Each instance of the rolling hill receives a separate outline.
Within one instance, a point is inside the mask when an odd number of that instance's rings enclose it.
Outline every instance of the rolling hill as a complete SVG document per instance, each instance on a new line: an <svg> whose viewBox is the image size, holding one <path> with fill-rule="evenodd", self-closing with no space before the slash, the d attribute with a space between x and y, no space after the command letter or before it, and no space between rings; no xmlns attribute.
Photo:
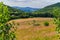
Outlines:
<svg viewBox="0 0 60 40"><path fill-rule="evenodd" d="M7 5L4 5L8 7L8 11L11 12L16 12L20 13L23 12L23 11L16 8L11 7Z"/></svg>
<svg viewBox="0 0 60 40"><path fill-rule="evenodd" d="M26 7L21 7L15 6L12 8L16 8L23 11L28 12L32 12L38 10L40 8L36 8Z"/></svg>
<svg viewBox="0 0 60 40"><path fill-rule="evenodd" d="M7 5L3 4L5 6L7 6L9 12L11 17L11 19L15 19L20 18L20 16L23 14L21 13L25 13L25 12L16 8L11 7Z"/></svg>
<svg viewBox="0 0 60 40"><path fill-rule="evenodd" d="M54 9L52 8L59 8L60 10L60 3L55 3L57 4L53 4L45 7L39 10L35 11L36 12L50 12Z"/></svg>
<svg viewBox="0 0 60 40"><path fill-rule="evenodd" d="M31 13L35 14L35 16L37 16L37 17L55 17L54 12L57 11L58 13L60 13L59 11L60 11L60 3L53 4L45 7L46 7L42 8L40 10L35 11ZM57 10L56 10L57 9ZM58 11L57 10L58 10ZM57 13L56 13L57 14Z"/></svg>

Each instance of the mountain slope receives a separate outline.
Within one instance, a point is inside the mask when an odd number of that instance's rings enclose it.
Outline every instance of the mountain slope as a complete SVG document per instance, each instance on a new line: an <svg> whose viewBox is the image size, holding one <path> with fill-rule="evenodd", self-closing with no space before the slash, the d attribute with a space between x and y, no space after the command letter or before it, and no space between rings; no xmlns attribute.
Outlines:
<svg viewBox="0 0 60 40"><path fill-rule="evenodd" d="M39 16L39 17L56 17L56 15L54 15L56 13L57 14L56 12L60 13L59 11L60 11L60 3L53 4L45 7L41 9L31 13L35 14L35 16ZM57 10L58 10L58 11ZM56 12L55 12L56 11ZM55 13L54 12L55 12Z"/></svg>
<svg viewBox="0 0 60 40"><path fill-rule="evenodd" d="M12 8L16 8L23 11L28 12L32 12L38 10L38 8L34 8L28 7L19 7L15 6Z"/></svg>
<svg viewBox="0 0 60 40"><path fill-rule="evenodd" d="M8 8L9 12L16 12L20 13L24 11L11 7L6 5Z"/></svg>
<svg viewBox="0 0 60 40"><path fill-rule="evenodd" d="M20 18L20 17L24 12L25 14L25 12L16 8L11 7L7 5L2 4L5 6L7 6L9 12L11 17L11 19L15 19Z"/></svg>
<svg viewBox="0 0 60 40"><path fill-rule="evenodd" d="M55 8L60 8L60 3L55 3L57 4L53 4L45 7L39 10L35 11L36 12L50 12Z"/></svg>

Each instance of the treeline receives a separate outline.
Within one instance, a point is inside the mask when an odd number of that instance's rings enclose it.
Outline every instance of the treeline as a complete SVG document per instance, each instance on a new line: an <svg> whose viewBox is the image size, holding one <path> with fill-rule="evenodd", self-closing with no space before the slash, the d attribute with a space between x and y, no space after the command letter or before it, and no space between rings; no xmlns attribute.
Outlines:
<svg viewBox="0 0 60 40"><path fill-rule="evenodd" d="M23 18L27 18L38 17L50 17L51 18L55 16L51 13L32 13L22 12L20 13L11 13L11 18L14 19Z"/></svg>

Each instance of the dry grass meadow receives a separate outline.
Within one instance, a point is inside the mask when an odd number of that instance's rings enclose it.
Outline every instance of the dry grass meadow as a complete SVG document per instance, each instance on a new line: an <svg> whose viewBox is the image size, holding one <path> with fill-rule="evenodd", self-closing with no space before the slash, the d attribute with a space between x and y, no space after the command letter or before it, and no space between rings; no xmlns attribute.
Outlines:
<svg viewBox="0 0 60 40"><path fill-rule="evenodd" d="M14 26L18 27L17 28L15 32L16 34L16 39L19 40L58 40L58 38L55 30L56 28L55 24L53 24L53 19L51 18L27 18L25 19L18 19L10 21L10 22L14 22L16 24ZM49 22L49 26L45 26L44 23L45 22Z"/></svg>

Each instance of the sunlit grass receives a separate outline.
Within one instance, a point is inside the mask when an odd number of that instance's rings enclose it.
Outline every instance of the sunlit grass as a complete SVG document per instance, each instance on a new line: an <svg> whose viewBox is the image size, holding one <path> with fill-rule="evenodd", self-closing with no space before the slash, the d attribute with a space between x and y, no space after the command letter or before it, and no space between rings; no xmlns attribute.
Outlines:
<svg viewBox="0 0 60 40"><path fill-rule="evenodd" d="M16 22L14 23L19 23L21 25L18 25L18 27L16 31L16 34L17 40L58 40L58 38L55 30L56 28L55 24L53 24L53 19L51 18L31 18L27 19L24 19L12 20ZM33 25L33 23L34 25L33 20L37 21L35 23L37 22L39 24L41 24L37 26ZM47 22L45 21L49 22L49 26L47 28L44 24L44 22Z"/></svg>

